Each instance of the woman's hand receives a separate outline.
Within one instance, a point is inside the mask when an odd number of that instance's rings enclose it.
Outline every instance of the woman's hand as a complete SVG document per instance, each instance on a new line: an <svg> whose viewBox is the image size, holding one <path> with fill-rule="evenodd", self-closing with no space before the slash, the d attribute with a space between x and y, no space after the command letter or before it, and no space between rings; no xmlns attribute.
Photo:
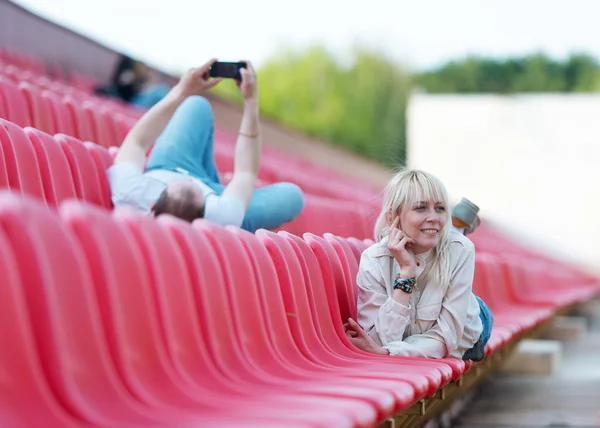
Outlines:
<svg viewBox="0 0 600 428"><path fill-rule="evenodd" d="M256 75L255 71L250 61L245 61L248 67L240 69L241 80L236 80L236 83L245 101L257 101L258 95L258 91Z"/></svg>
<svg viewBox="0 0 600 428"><path fill-rule="evenodd" d="M344 324L345 332L349 339L355 346L364 351L369 352L375 354L385 355L389 355L389 352L385 349L377 345L369 335L350 317L347 324Z"/></svg>
<svg viewBox="0 0 600 428"><path fill-rule="evenodd" d="M414 277L416 274L416 268L417 264L415 256L410 247L416 242L398 228L399 216L397 216L390 227L388 238L388 248L400 266L402 277L407 278Z"/></svg>
<svg viewBox="0 0 600 428"><path fill-rule="evenodd" d="M189 69L181 78L174 89L179 92L179 94L186 98L193 95L200 95L205 91L215 86L221 82L222 78L215 78L211 79L209 76L210 69L213 63L217 61L215 58L200 67Z"/></svg>

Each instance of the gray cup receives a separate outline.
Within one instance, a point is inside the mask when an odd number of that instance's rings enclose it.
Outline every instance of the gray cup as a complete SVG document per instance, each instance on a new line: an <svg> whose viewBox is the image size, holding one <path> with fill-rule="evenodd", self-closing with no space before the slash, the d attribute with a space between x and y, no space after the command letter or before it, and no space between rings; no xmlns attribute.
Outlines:
<svg viewBox="0 0 600 428"><path fill-rule="evenodd" d="M474 225L479 211L479 207L467 199L463 197L460 202L453 208L452 212L452 216L457 218L470 227Z"/></svg>

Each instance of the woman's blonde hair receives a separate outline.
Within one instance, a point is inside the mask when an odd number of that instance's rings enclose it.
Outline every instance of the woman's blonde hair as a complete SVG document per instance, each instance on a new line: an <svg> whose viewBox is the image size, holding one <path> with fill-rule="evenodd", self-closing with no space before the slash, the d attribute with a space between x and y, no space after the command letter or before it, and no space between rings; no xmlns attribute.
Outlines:
<svg viewBox="0 0 600 428"><path fill-rule="evenodd" d="M449 284L450 274L449 246L450 214L447 192L442 182L436 177L424 171L407 169L399 172L389 181L385 188L383 206L375 224L374 236L377 243L389 234L389 225L387 219L387 213L392 212L391 222L401 213L405 206L410 206L417 201L431 201L440 202L444 205L448 217L439 242L433 249L425 273L430 280L442 286Z"/></svg>

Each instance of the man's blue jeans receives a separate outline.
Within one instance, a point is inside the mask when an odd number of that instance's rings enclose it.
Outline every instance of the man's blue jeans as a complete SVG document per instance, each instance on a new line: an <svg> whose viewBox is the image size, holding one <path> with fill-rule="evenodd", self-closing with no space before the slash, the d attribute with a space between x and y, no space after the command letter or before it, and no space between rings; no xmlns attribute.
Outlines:
<svg viewBox="0 0 600 428"><path fill-rule="evenodd" d="M213 143L214 137L214 123L212 111L209 103L205 98L198 96L192 96L185 100L175 113L167 126L155 144L148 161L147 170L162 169L175 171L179 168L186 170L191 175L201 180L214 190L217 194L221 194L225 187L220 182L214 159ZM296 218L302 210L304 205L304 197L302 191L297 185L290 183L275 183L255 190L243 221L242 228L252 232L262 228L272 230Z"/></svg>

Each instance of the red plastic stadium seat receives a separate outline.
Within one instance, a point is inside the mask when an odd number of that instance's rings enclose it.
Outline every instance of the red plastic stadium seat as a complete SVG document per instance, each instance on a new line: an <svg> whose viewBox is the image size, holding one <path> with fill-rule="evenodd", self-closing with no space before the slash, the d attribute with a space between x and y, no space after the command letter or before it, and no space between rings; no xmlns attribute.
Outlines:
<svg viewBox="0 0 600 428"><path fill-rule="evenodd" d="M56 131L50 105L47 100L42 97L41 94L37 88L26 82L22 82L17 86L25 99L27 104L29 115L32 121L32 125L36 128L44 132L51 134L55 133Z"/></svg>
<svg viewBox="0 0 600 428"><path fill-rule="evenodd" d="M33 128L28 127L24 130L32 145L36 155L38 162L46 200L49 205L57 205L65 200L77 198L74 180L66 157L60 145L52 136Z"/></svg>
<svg viewBox="0 0 600 428"><path fill-rule="evenodd" d="M97 205L110 209L112 205L110 198L106 191L106 185L102 185L100 180L106 176L100 178L96 164L91 154L80 140L63 134L57 134L54 137L60 144L67 159L70 167L78 198Z"/></svg>
<svg viewBox="0 0 600 428"><path fill-rule="evenodd" d="M36 352L36 339L31 323L25 297L28 286L22 278L20 269L28 269L38 260L32 259L24 265L19 265L4 231L6 224L2 221L5 216L0 207L0 269L3 278L0 290L0 319L3 329L0 339L0 371L5 374L0 385L0 425L6 427L44 426L49 427L74 427L83 426L62 405L56 398L48 383L40 357ZM35 290L35 284L29 290ZM3 197L2 204L7 201ZM26 223L23 227L30 227Z"/></svg>
<svg viewBox="0 0 600 428"><path fill-rule="evenodd" d="M108 212L80 204L73 203L62 206L62 215L77 237L92 274L94 287L110 349L123 382L147 407L156 407L164 412L168 411L176 415L193 415L215 417L227 410L226 415L233 419L263 420L267 426L272 425L270 418L277 418L279 424L286 424L280 419L285 415L287 419L294 417L289 407L285 408L285 400L279 401L270 412L253 402L246 403L231 397L227 400L206 388L202 388L195 382L202 382L201 377L194 381L184 374L180 365L174 364L170 349L165 347L164 337L166 302L160 298L174 297L161 295L173 287L184 287L185 283L160 284L158 259L155 253L161 247L163 255L169 254L169 248L151 238L144 242L145 237L164 236L153 219L136 215L129 220L116 221ZM186 272L180 264L175 273L182 279ZM316 421L314 417L300 414L299 419ZM341 426L350 426L340 414ZM137 233L134 223L140 223L141 228ZM193 360L197 364L206 364L202 361ZM277 405L284 409L277 413ZM148 263L152 263L152 269L148 270ZM128 355L138 355L135 360ZM170 257L178 257L176 252ZM300 399L292 401L301 403Z"/></svg>
<svg viewBox="0 0 600 428"><path fill-rule="evenodd" d="M14 191L33 196L40 199L45 200L45 196L36 155L32 146L23 129L13 123L0 119L0 144L2 148L6 173L8 179L9 187Z"/></svg>
<svg viewBox="0 0 600 428"><path fill-rule="evenodd" d="M19 126L23 127L33 125L32 120L28 110L26 101L23 95L19 90L17 85L0 75L0 96L3 100L3 105L7 115L3 118L14 123Z"/></svg>
<svg viewBox="0 0 600 428"><path fill-rule="evenodd" d="M83 141L91 141L95 142L95 134L93 121L90 115L85 113L83 109L80 107L78 102L71 96L66 96L61 100L75 126L75 134L71 136Z"/></svg>
<svg viewBox="0 0 600 428"><path fill-rule="evenodd" d="M62 101L58 95L51 91L44 90L41 96L48 103L52 117L55 133L61 133L66 135L75 136L76 132L76 128L73 116L70 113L66 105Z"/></svg>

